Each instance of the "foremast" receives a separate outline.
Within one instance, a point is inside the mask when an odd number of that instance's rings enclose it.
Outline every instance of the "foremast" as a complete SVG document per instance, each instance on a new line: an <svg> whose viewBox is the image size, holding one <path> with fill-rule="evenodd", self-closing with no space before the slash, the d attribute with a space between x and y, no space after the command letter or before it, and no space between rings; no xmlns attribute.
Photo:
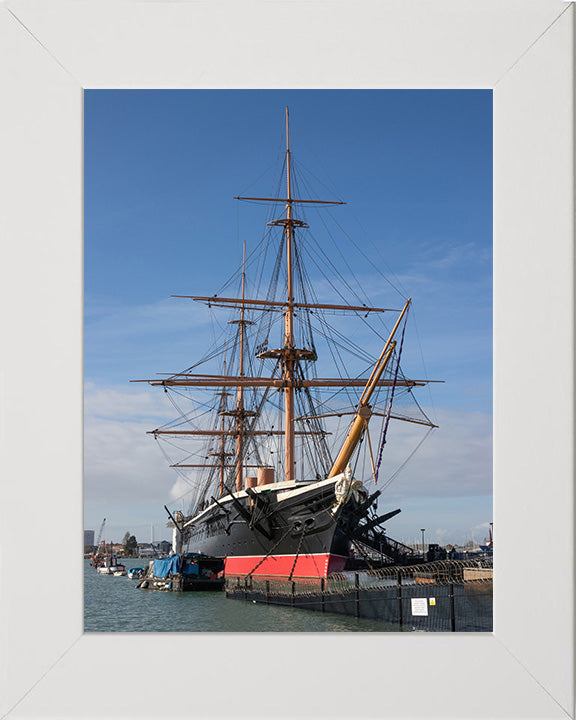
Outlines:
<svg viewBox="0 0 576 720"><path fill-rule="evenodd" d="M236 450L235 473L235 486L237 491L243 490L244 444L246 430L245 422L248 417L254 416L254 412L245 410L244 403L244 388L243 384L237 384L237 398L235 410L223 411L220 415L236 417ZM239 346L238 377L242 379L245 375L244 365L245 355L246 326L253 323L245 319L245 278L246 248L244 243L243 251L240 316L239 320L232 320L229 324L237 324L239 328ZM223 495L223 483L219 494Z"/></svg>

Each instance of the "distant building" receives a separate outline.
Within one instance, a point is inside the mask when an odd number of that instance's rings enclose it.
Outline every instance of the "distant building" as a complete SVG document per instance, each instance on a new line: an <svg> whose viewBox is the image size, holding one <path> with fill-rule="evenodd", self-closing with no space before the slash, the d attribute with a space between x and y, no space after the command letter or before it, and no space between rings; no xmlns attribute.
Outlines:
<svg viewBox="0 0 576 720"><path fill-rule="evenodd" d="M164 540L158 543L157 546L161 554L168 554L171 552L172 548L172 543L168 541Z"/></svg>
<svg viewBox="0 0 576 720"><path fill-rule="evenodd" d="M170 542L164 540L153 544L151 543L138 543L138 553L139 557L158 557L162 555L166 555L170 553L172 546Z"/></svg>
<svg viewBox="0 0 576 720"><path fill-rule="evenodd" d="M92 547L94 546L95 536L95 531L93 530L84 530L84 547Z"/></svg>
<svg viewBox="0 0 576 720"><path fill-rule="evenodd" d="M157 554L151 543L138 543L138 556L142 558L147 557L153 557Z"/></svg>

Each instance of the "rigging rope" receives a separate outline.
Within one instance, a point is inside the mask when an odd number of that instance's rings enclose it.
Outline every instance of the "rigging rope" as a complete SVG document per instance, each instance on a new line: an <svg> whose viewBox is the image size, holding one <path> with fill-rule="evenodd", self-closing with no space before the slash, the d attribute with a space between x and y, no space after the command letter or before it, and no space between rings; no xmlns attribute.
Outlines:
<svg viewBox="0 0 576 720"><path fill-rule="evenodd" d="M429 436L436 428L430 427L428 431L424 437L420 441L409 456L406 459L397 469L384 485L382 487L382 491L386 489L396 478L418 450L424 442Z"/></svg>
<svg viewBox="0 0 576 720"><path fill-rule="evenodd" d="M375 472L375 482L377 482L379 470L381 464L384 446L386 442L386 438L390 417L396 384L397 382L403 344L408 315L407 314L404 323L397 358L396 366L386 414L380 447L378 460Z"/></svg>

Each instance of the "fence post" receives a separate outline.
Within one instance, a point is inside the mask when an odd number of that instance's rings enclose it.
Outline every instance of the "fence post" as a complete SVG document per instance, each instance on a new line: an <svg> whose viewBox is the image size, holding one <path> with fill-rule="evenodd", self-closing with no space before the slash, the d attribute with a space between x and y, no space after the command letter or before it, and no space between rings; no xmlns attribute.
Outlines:
<svg viewBox="0 0 576 720"><path fill-rule="evenodd" d="M325 579L321 577L321 610L323 614L325 611Z"/></svg>
<svg viewBox="0 0 576 720"><path fill-rule="evenodd" d="M451 632L456 632L455 613L454 588L454 584L452 581L449 586L450 590L450 600L451 622Z"/></svg>
<svg viewBox="0 0 576 720"><path fill-rule="evenodd" d="M398 572L397 576L398 592L398 609L399 627L402 628L403 624L403 619L402 596L402 579L401 572Z"/></svg>
<svg viewBox="0 0 576 720"><path fill-rule="evenodd" d="M244 580L244 598L246 601L247 597L248 593L247 594L248 584L248 577L245 577Z"/></svg>
<svg viewBox="0 0 576 720"><path fill-rule="evenodd" d="M360 591L359 574L355 572L355 614L358 619L360 616Z"/></svg>
<svg viewBox="0 0 576 720"><path fill-rule="evenodd" d="M292 581L291 586L291 604L293 608L295 604L295 581Z"/></svg>
<svg viewBox="0 0 576 720"><path fill-rule="evenodd" d="M268 580L266 580L266 604L268 605L270 601L270 581Z"/></svg>

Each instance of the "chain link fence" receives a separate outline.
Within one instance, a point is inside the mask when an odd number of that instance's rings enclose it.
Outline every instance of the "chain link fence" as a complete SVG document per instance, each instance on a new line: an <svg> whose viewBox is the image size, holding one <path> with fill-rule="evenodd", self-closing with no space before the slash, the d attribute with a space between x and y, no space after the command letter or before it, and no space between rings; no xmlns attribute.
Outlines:
<svg viewBox="0 0 576 720"><path fill-rule="evenodd" d="M226 581L227 597L328 613L336 613L383 622L383 631L492 632L492 560L466 561L451 560L402 567L398 566L362 571L355 571L333 574L326 578L296 578L292 580L274 578L228 577Z"/></svg>

